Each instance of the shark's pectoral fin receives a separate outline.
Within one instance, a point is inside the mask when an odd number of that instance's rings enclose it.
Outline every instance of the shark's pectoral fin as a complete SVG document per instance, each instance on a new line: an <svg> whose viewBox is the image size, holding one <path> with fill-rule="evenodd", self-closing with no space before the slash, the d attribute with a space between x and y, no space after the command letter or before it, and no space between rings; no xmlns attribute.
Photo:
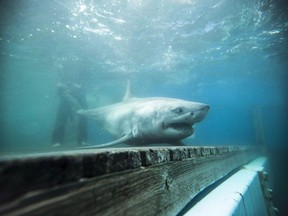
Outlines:
<svg viewBox="0 0 288 216"><path fill-rule="evenodd" d="M90 146L80 147L80 149L87 149L98 148L102 148L115 145L126 142L127 141L131 140L132 136L132 134L130 133L128 134L127 134L116 140L108 143L96 145Z"/></svg>

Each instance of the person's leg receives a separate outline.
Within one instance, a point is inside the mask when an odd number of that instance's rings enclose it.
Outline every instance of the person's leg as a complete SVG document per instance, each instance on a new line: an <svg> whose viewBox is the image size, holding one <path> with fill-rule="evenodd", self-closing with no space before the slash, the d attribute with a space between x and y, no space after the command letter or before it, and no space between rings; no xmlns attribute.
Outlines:
<svg viewBox="0 0 288 216"><path fill-rule="evenodd" d="M58 146L64 143L63 142L63 141L65 133L65 128L66 124L69 114L67 107L67 104L62 101L61 103L60 101L59 107L57 113L55 124L52 136L52 139L53 145Z"/></svg>
<svg viewBox="0 0 288 216"><path fill-rule="evenodd" d="M85 145L87 142L87 119L84 117L80 116L79 118L78 127L78 145Z"/></svg>
<svg viewBox="0 0 288 216"><path fill-rule="evenodd" d="M78 145L85 145L87 142L87 121L86 117L80 116L79 115L78 122ZM82 109L86 109L88 108L88 104L87 103L85 94L82 92L78 92L78 94L75 98L78 102L78 103Z"/></svg>

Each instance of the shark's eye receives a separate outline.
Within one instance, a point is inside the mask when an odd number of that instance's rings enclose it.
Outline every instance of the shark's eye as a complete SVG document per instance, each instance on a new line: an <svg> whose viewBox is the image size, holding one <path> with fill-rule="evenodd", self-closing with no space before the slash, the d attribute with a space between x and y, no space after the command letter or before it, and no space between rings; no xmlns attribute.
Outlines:
<svg viewBox="0 0 288 216"><path fill-rule="evenodd" d="M179 113L183 113L184 111L184 109L180 107L174 110L176 111L174 112Z"/></svg>

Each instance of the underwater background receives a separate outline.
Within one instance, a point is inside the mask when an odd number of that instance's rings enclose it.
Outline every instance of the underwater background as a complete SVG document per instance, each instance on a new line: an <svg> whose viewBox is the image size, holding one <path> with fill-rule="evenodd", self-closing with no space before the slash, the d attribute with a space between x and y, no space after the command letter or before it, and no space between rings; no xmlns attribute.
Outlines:
<svg viewBox="0 0 288 216"><path fill-rule="evenodd" d="M0 9L0 59L0 99L1 103L0 122L0 148L1 154L50 150L53 143L51 139L59 101L57 86L59 82L80 82L86 94L89 109L120 102L125 94L126 82L130 80L133 93L136 97L152 97L156 96L177 98L209 104L210 110L206 118L196 126L195 134L183 141L188 145L266 145L271 161L271 176L273 176L276 206L280 211L280 215L288 215L285 200L288 189L287 167L288 97L287 85L288 77L288 8L285 0L156 0L100 0L96 1L80 0L75 1L65 0L13 0L7 1L1 0ZM99 125L92 121L88 121L88 144L98 144L108 142L113 140ZM72 149L76 146L67 137L66 148Z"/></svg>

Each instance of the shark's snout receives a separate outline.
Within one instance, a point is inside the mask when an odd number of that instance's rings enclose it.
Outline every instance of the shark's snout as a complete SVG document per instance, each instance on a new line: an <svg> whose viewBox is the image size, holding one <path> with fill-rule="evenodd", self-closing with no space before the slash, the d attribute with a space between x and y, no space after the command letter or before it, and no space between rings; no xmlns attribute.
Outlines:
<svg viewBox="0 0 288 216"><path fill-rule="evenodd" d="M202 114L207 114L208 110L209 112L210 106L209 105L203 104L203 106L202 104L200 108L199 106L198 112Z"/></svg>
<svg viewBox="0 0 288 216"><path fill-rule="evenodd" d="M210 106L205 104L203 106L202 104L200 108L199 106L199 109L194 113L192 114L196 115L194 117L194 123L196 123L202 121L206 116L206 115L208 112L210 108Z"/></svg>
<svg viewBox="0 0 288 216"><path fill-rule="evenodd" d="M207 113L208 112L210 108L209 105L204 105L202 106L198 109L194 111L189 112L185 114L186 116L186 117L190 118L192 116L193 118L193 116L197 117L197 115L202 114L202 115Z"/></svg>
<svg viewBox="0 0 288 216"><path fill-rule="evenodd" d="M205 111L209 112L207 111L211 108L210 107L209 105L204 105L201 110Z"/></svg>

